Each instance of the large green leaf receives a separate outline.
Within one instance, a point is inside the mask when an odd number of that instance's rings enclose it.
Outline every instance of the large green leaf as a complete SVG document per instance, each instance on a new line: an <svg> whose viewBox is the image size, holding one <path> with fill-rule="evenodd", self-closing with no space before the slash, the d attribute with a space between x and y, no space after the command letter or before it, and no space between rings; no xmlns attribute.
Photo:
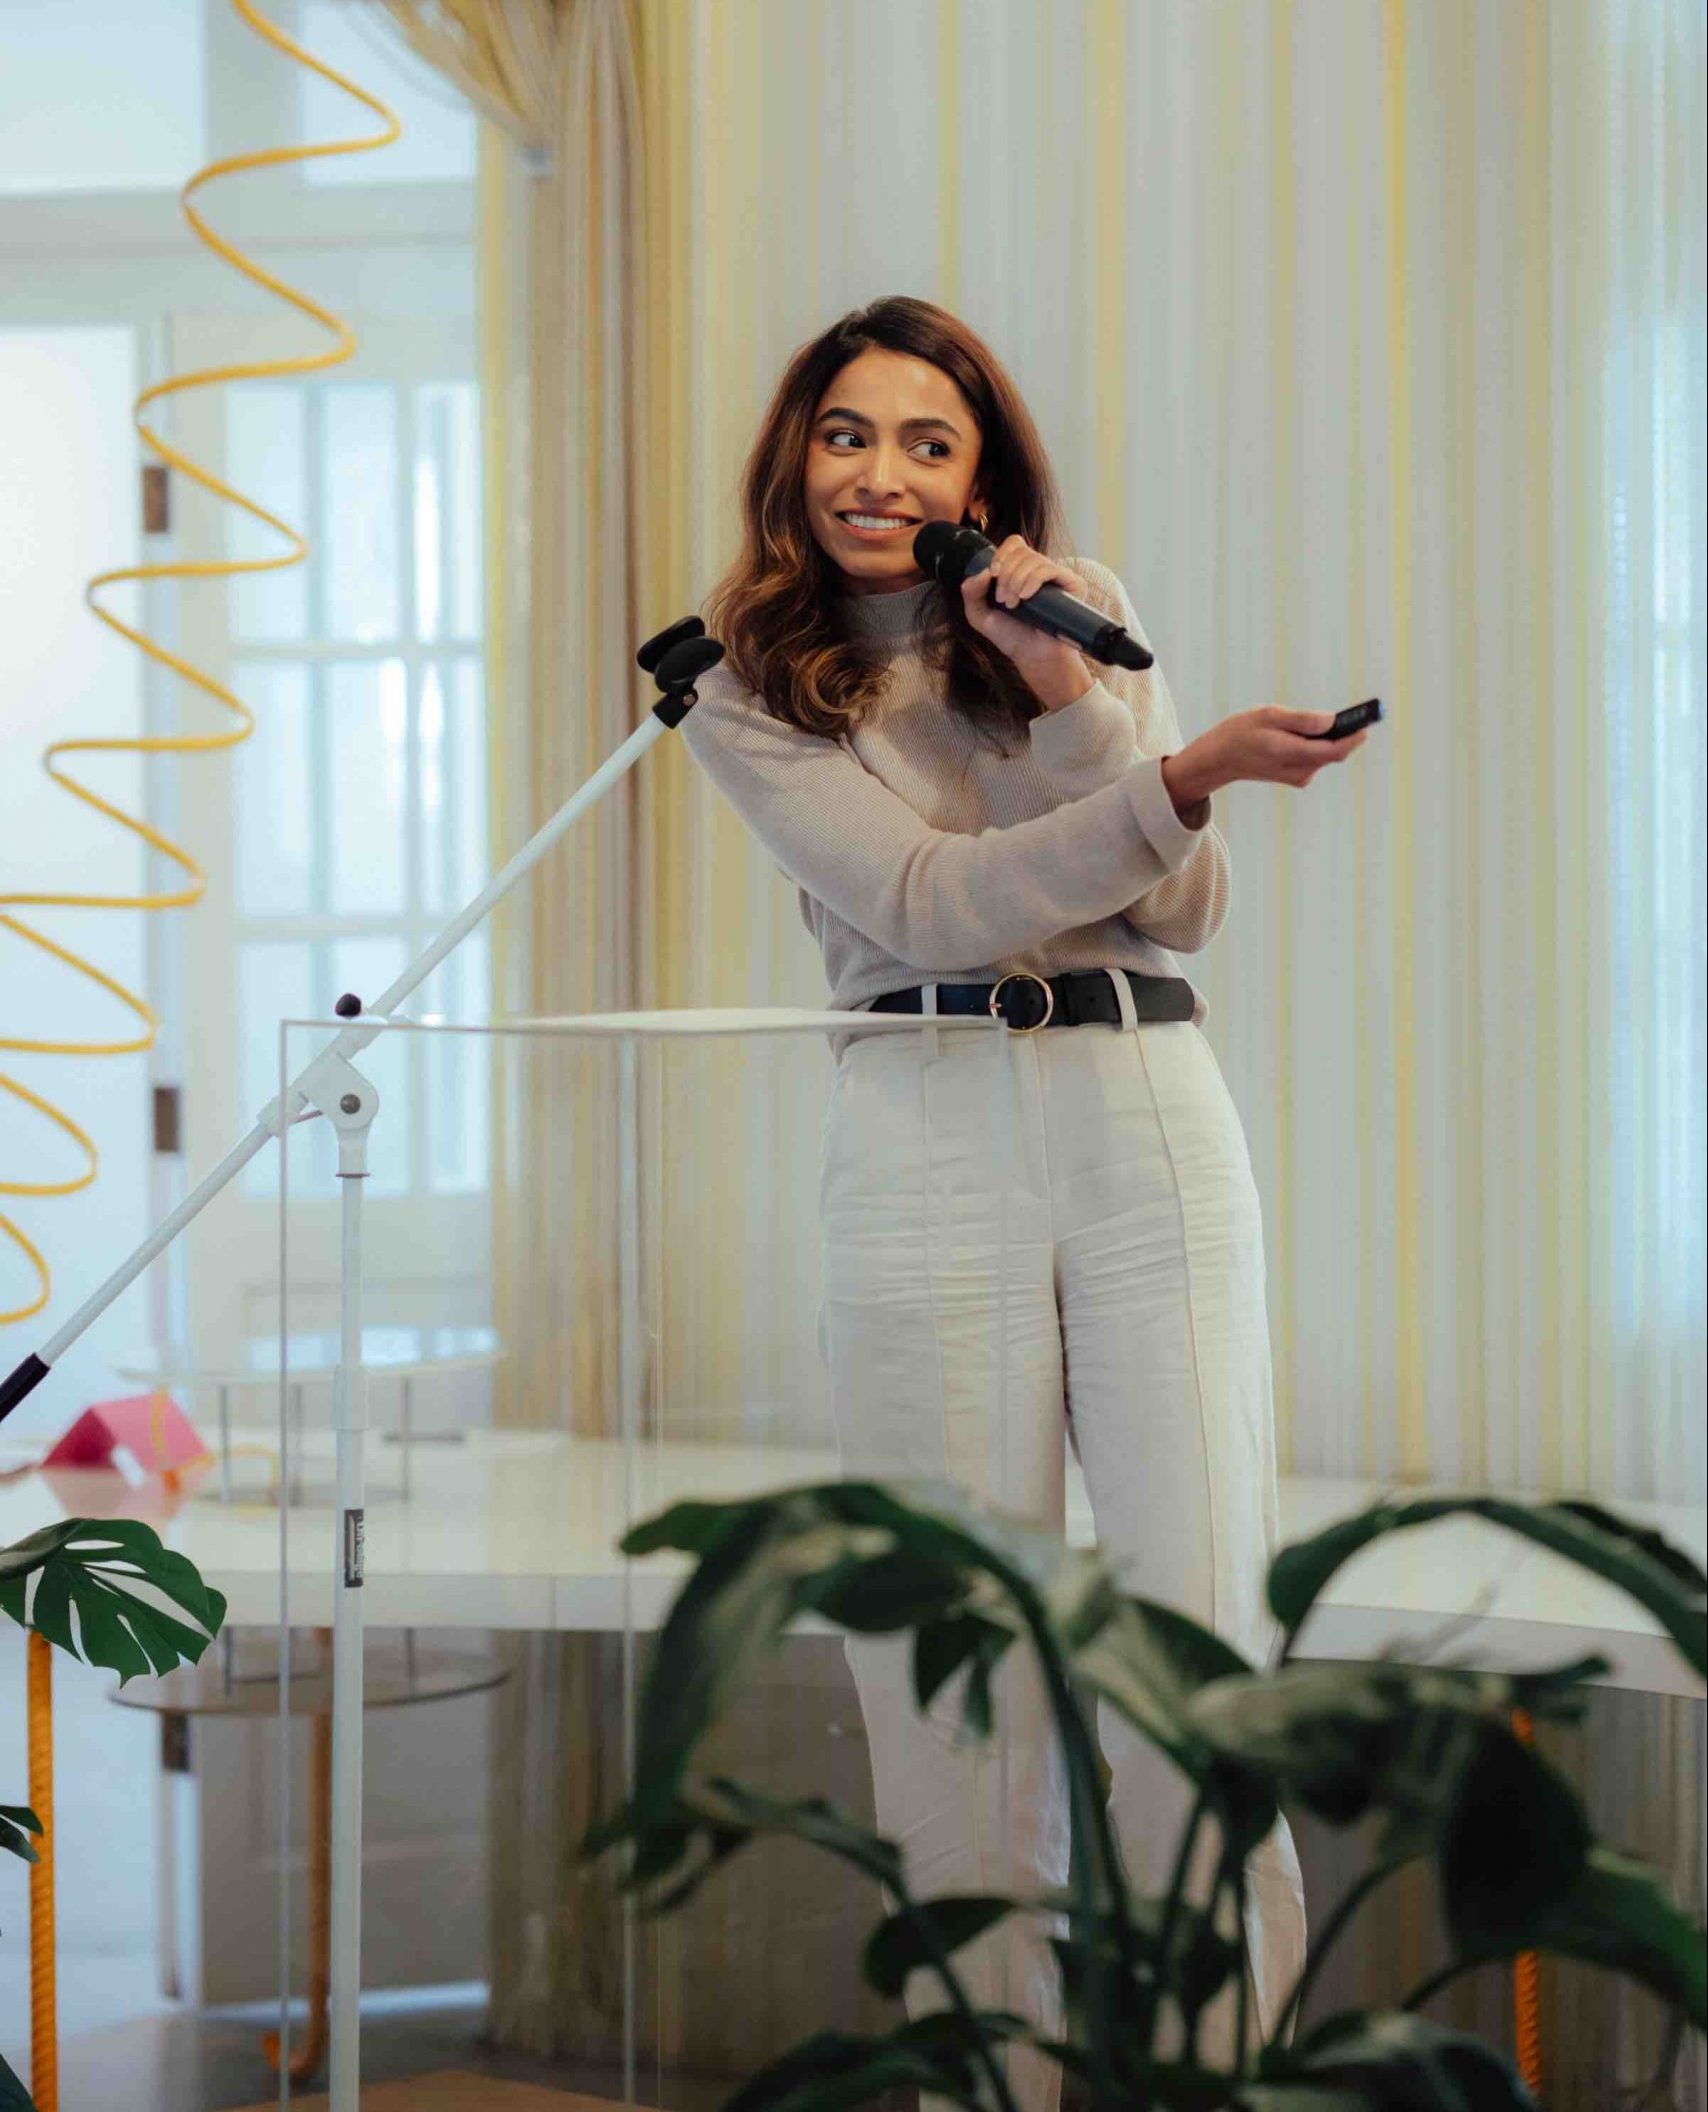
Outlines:
<svg viewBox="0 0 1708 2112"><path fill-rule="evenodd" d="M899 1999L912 1971L931 1968L939 1954L949 1957L1015 1911L1017 1903L1005 1897L992 1895L943 1895L881 1921L866 1944L862 1960L865 1977L880 1994Z"/></svg>
<svg viewBox="0 0 1708 2112"><path fill-rule="evenodd" d="M1177 1900L1171 1926L1169 1967L1160 1976L1190 2014L1202 2009L1240 1969L1244 1955L1240 1940L1220 1934L1209 1911ZM1030 1907L1066 1917L1068 1937L1050 1939L1068 1987L1082 1994L1091 1969L1101 1970L1117 2007L1130 2001L1134 1982L1123 1961L1113 1918L1105 1912L1089 1917L1080 1912L1076 1894L1058 1889L1027 1903ZM1128 1922L1137 1939L1141 1980L1153 1985L1159 1975L1165 1907L1162 1900L1132 1897L1126 1902Z"/></svg>
<svg viewBox="0 0 1708 2112"><path fill-rule="evenodd" d="M780 1798L721 1776L704 1784L699 1805L725 1822L745 1825L751 1832L784 1833L825 1849L887 1887L898 1889L903 1882L902 1858L894 1844L847 1816L828 1800L816 1797L800 1800Z"/></svg>
<svg viewBox="0 0 1708 2112"><path fill-rule="evenodd" d="M1458 1763L1469 1757L1469 1728L1452 1717L1443 1726L1437 1712L1420 1721L1402 1668L1311 1664L1286 1666L1276 1674L1212 1682L1194 1696L1190 1718L1201 1739L1230 1763L1261 1774L1279 1793L1293 1796L1314 1814L1336 1825L1351 1824L1411 1783L1435 1805L1448 1790L1451 1761L1444 1732L1462 1736L1466 1747Z"/></svg>
<svg viewBox="0 0 1708 2112"><path fill-rule="evenodd" d="M1382 1537L1458 1513L1480 1516L1569 1559L1622 1588L1655 1617L1699 1675L1708 1676L1708 1580L1688 1553L1646 1528L1636 1526L1595 1505L1571 1501L1534 1505L1477 1494L1456 1494L1375 1506L1278 1552L1268 1572L1269 1605L1290 1636L1295 1635L1331 1577L1358 1551Z"/></svg>
<svg viewBox="0 0 1708 2112"><path fill-rule="evenodd" d="M911 2021L884 2038L866 2038L833 2031L820 2032L746 2082L725 2104L722 2112L840 2112L840 2108L872 2103L893 2086L919 2085L974 2112L987 2112L989 2100L975 2052L1014 2042L1042 2044L1022 2019L1007 2012L980 2012L970 2021L947 2012Z"/></svg>
<svg viewBox="0 0 1708 2112"><path fill-rule="evenodd" d="M1412 2015L1364 2012L1329 2018L1292 2047L1265 2052L1260 2079L1239 2086L1235 2101L1243 2112L1429 2112L1535 2112L1535 2100L1511 2066L1484 2043Z"/></svg>
<svg viewBox="0 0 1708 2112"><path fill-rule="evenodd" d="M899 1548L862 1561L841 1563L831 1574L802 1588L801 1606L856 1633L893 1633L939 1617L955 1606L965 1593L965 1576L957 1564Z"/></svg>
<svg viewBox="0 0 1708 2112"><path fill-rule="evenodd" d="M668 1807L680 1785L693 1751L745 1675L803 1609L805 1586L824 1572L886 1550L890 1539L882 1530L829 1518L808 1492L722 1506L722 1519L708 1522L708 1505L679 1506L633 1531L622 1544L630 1553L678 1543L699 1551L699 1563L678 1594L654 1646L639 1709L634 1800L638 1807Z"/></svg>
<svg viewBox="0 0 1708 2112"><path fill-rule="evenodd" d="M799 1615L815 1611L877 1631L907 1628L918 1614L950 1619L965 1611L1013 1633L1025 1629L1014 1594L1026 1593L1063 1632L1083 1630L1115 1596L1108 1574L1094 1558L1077 1554L1046 1530L981 1515L960 1490L923 1484L909 1503L874 1482L841 1481L788 1489L729 1504L682 1503L632 1529L621 1544L632 1555L673 1547L700 1558L671 1608L652 1655L638 1723L637 1806L668 1807L697 1742L748 1669ZM975 1714L988 1699L988 1679L974 1678L967 1699Z"/></svg>
<svg viewBox="0 0 1708 2112"><path fill-rule="evenodd" d="M207 1586L189 1559L165 1547L153 1529L140 1521L71 1519L44 1529L0 1553L0 1610L74 1656L118 1672L121 1685L138 1674L171 1672L180 1662L197 1662L226 1617L224 1595ZM184 1610L194 1627L172 1616L156 1604L153 1594ZM32 1600L28 1578L39 1571Z"/></svg>
<svg viewBox="0 0 1708 2112"><path fill-rule="evenodd" d="M1115 1606L1097 1634L1080 1645L1073 1658L1073 1675L1161 1748L1195 1784L1208 1792L1230 1842L1248 1852L1275 1824L1278 1807L1268 1783L1202 1735L1193 1715L1193 1697L1219 1680L1254 1677L1248 1663L1224 1641L1177 1611L1138 1597L1125 1597Z"/></svg>
<svg viewBox="0 0 1708 2112"><path fill-rule="evenodd" d="M36 2112L33 2099L4 2059L0 2057L0 2112Z"/></svg>
<svg viewBox="0 0 1708 2112"><path fill-rule="evenodd" d="M1582 1870L1592 1834L1577 1794L1561 1775L1501 1723L1484 1723L1477 1746L1460 1779L1440 1842L1438 1860L1446 1918L1456 1949L1478 1940L1522 1948L1511 1941L1575 1883Z"/></svg>
<svg viewBox="0 0 1708 2112"><path fill-rule="evenodd" d="M1190 1714L1197 1733L1230 1762L1266 1777L1282 1797L1293 1797L1333 1825L1349 1825L1373 1810L1387 1813L1391 1825L1385 1856L1434 1847L1459 1803L1463 1780L1491 1736L1507 1741L1511 1712L1538 1698L1556 1712L1571 1693L1569 1683L1600 1662L1588 1659L1581 1665L1535 1675L1504 1675L1388 1661L1372 1664L1289 1663L1267 1676L1209 1682L1192 1699ZM1542 1792L1554 1779L1537 1756L1527 1777ZM1568 1833L1555 1829L1556 1843L1568 1853Z"/></svg>
<svg viewBox="0 0 1708 2112"><path fill-rule="evenodd" d="M669 1912L690 1897L725 1862L758 1833L786 1834L834 1854L897 1894L903 1885L902 1861L893 1844L862 1826L825 1799L783 1800L724 1777L685 1789L669 1807L627 1805L590 1828L580 1844L580 1855L591 1858L626 1840L634 1844L634 1854L623 1880L623 1889L644 1892L681 1870L669 1890L648 1892L645 1910L650 1916Z"/></svg>
<svg viewBox="0 0 1708 2112"><path fill-rule="evenodd" d="M922 1623L916 1630L913 1657L914 1696L922 1714L951 1677L964 1666L981 1667L986 1680L1015 1640L1013 1630L982 1616L964 1612Z"/></svg>
<svg viewBox="0 0 1708 2112"><path fill-rule="evenodd" d="M957 2087L929 2055L882 2040L829 2031L819 2033L752 2076L726 2100L722 2112L840 2112L840 2108L873 2104L894 2087L922 2086L973 2112L983 2112L985 2100L975 2086Z"/></svg>
<svg viewBox="0 0 1708 2112"><path fill-rule="evenodd" d="M1592 1845L1571 1885L1538 1902L1523 1918L1512 1917L1500 1928L1465 1929L1456 1940L1456 1954L1466 1966L1503 1960L1526 1950L1544 1951L1623 1974L1640 1983L1699 2029L1708 2029L1708 1942L1703 1927L1676 1905L1652 1870L1601 1845Z"/></svg>
<svg viewBox="0 0 1708 2112"><path fill-rule="evenodd" d="M1118 2049L1121 2067L1116 2086L1125 2093L1118 2101L1124 2106L1144 2107L1146 2112L1227 2112L1236 2102L1230 2077L1192 2063L1155 2059L1124 2045ZM1082 2044L1040 2038L1036 2044L1055 2058L1065 2073L1079 2078L1096 2090L1096 2069ZM1348 2100L1348 2112L1366 2112L1361 2100Z"/></svg>

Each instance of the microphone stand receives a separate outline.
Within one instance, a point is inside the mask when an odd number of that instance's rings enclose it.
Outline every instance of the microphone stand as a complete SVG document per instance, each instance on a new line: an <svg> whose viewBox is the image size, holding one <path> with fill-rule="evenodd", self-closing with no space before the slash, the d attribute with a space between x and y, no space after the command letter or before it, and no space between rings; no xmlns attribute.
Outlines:
<svg viewBox="0 0 1708 2112"><path fill-rule="evenodd" d="M60 1356L262 1149L290 1125L322 1115L336 1129L341 1203L340 1345L332 1392L340 1530L334 1551L332 1856L330 1918L330 2112L358 2112L363 1732L363 1645L365 1378L361 1360L361 1183L367 1176L368 1134L380 1104L376 1090L351 1061L385 1029L396 1009L569 830L698 701L693 682L723 657L723 648L692 615L646 641L636 658L664 692L645 721L367 1009L351 994L338 999L336 1013L350 1021L258 1115L255 1126L42 1348L0 1381L0 1421L41 1383Z"/></svg>

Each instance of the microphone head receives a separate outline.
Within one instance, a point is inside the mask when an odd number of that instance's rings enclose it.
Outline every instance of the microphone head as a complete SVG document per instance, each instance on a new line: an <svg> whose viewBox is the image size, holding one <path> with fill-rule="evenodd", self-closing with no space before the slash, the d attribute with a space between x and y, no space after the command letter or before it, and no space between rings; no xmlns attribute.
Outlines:
<svg viewBox="0 0 1708 2112"><path fill-rule="evenodd" d="M1118 636L1109 641L1106 653L1107 660L1112 664L1139 671L1149 670L1154 664L1154 653L1122 630Z"/></svg>
<svg viewBox="0 0 1708 2112"><path fill-rule="evenodd" d="M917 532L912 547L913 558L918 568L946 585L960 585L971 570L977 569L981 553L987 557L994 547L987 538L969 526L958 526L942 519L926 522Z"/></svg>

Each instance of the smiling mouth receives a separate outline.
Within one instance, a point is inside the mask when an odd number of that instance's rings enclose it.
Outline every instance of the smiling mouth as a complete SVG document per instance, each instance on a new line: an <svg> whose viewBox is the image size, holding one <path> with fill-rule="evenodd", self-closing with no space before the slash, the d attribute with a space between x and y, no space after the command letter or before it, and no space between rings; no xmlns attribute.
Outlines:
<svg viewBox="0 0 1708 2112"><path fill-rule="evenodd" d="M880 527L862 526L847 515L839 513L836 517L851 534L868 539L877 540L895 536L909 528L921 525L913 517L897 517Z"/></svg>

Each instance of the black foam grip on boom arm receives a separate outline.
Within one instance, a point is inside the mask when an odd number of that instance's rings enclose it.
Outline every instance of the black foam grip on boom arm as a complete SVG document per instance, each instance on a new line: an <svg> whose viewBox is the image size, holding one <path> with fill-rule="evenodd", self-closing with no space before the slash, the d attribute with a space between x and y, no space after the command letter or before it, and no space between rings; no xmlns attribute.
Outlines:
<svg viewBox="0 0 1708 2112"><path fill-rule="evenodd" d="M30 1354L0 1384L0 1421L25 1399L47 1375L49 1368L38 1356Z"/></svg>

